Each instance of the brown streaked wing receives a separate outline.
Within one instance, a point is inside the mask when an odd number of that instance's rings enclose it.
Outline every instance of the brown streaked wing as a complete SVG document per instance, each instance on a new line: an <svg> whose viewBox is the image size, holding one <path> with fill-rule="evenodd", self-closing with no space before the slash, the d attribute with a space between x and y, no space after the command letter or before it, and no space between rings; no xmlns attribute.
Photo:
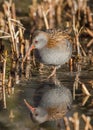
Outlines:
<svg viewBox="0 0 93 130"><path fill-rule="evenodd" d="M48 107L47 112L48 110L49 120L54 120L52 119L56 120L54 119L60 119L61 118L66 114L67 110L64 109L63 111L62 108L57 109L59 108L49 108Z"/></svg>
<svg viewBox="0 0 93 130"><path fill-rule="evenodd" d="M51 48L56 46L56 45L61 43L61 44L63 43L59 42L65 39L71 40L69 39L71 39L69 35L65 33L61 32L54 32L56 33L51 33L48 35L49 39L49 40L46 46L47 48Z"/></svg>

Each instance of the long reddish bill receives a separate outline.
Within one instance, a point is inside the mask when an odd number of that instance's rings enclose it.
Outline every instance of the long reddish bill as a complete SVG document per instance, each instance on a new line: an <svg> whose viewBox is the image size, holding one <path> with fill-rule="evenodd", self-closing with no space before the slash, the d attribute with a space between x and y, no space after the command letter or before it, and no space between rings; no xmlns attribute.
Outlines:
<svg viewBox="0 0 93 130"><path fill-rule="evenodd" d="M23 59L23 63L25 61L27 57L30 53L35 47L36 46L32 45L31 46L26 53L25 57Z"/></svg>
<svg viewBox="0 0 93 130"><path fill-rule="evenodd" d="M24 101L29 110L33 113L35 110L35 108L30 105L26 100L25 98Z"/></svg>

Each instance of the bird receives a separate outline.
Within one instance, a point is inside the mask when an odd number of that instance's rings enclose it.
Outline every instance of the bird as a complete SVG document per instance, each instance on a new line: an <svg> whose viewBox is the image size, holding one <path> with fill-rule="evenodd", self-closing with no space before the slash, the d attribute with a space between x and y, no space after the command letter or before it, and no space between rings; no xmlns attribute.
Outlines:
<svg viewBox="0 0 93 130"><path fill-rule="evenodd" d="M46 31L36 30L33 35L32 42L32 43L27 52L26 53L25 57L23 59L23 63L27 57L32 50L34 49L34 53L36 58L39 62L44 64L47 65L52 66L50 65L54 66L54 70L53 71L48 77L49 78L53 76L56 72L56 68L57 69L62 65L69 61L70 57L71 59L72 51L72 44L70 38L71 40L71 38L68 33L68 30L56 29L47 29Z"/></svg>
<svg viewBox="0 0 93 130"><path fill-rule="evenodd" d="M70 90L64 86L59 84L59 85L52 84L52 88L51 85L49 89L49 86L51 84L47 85L46 84L45 89L48 88L46 92L45 90L43 94L40 95L42 95L40 99L40 101L36 101L39 103L37 105L33 106L28 103L26 99L24 99L25 104L29 110L30 110L31 114L32 121L39 122L37 123L41 124L47 121L51 121L61 119L65 116L68 111L71 110L72 102L72 95ZM40 91L40 88L39 89Z"/></svg>

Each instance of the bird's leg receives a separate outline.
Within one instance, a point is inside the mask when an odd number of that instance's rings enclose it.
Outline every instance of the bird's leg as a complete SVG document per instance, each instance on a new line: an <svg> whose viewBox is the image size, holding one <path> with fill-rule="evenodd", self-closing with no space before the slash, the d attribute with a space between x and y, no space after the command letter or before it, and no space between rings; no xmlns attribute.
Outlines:
<svg viewBox="0 0 93 130"><path fill-rule="evenodd" d="M56 74L56 70L57 68L55 66L52 72L48 77L48 79L55 75Z"/></svg>

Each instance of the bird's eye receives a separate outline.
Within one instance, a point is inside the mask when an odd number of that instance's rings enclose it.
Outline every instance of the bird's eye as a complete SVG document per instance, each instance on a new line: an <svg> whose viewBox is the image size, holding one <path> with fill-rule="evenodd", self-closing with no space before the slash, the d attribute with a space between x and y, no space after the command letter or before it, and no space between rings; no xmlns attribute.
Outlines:
<svg viewBox="0 0 93 130"><path fill-rule="evenodd" d="M35 39L35 43L38 43L37 39L36 41Z"/></svg>
<svg viewBox="0 0 93 130"><path fill-rule="evenodd" d="M35 113L35 116L38 116L38 113Z"/></svg>

